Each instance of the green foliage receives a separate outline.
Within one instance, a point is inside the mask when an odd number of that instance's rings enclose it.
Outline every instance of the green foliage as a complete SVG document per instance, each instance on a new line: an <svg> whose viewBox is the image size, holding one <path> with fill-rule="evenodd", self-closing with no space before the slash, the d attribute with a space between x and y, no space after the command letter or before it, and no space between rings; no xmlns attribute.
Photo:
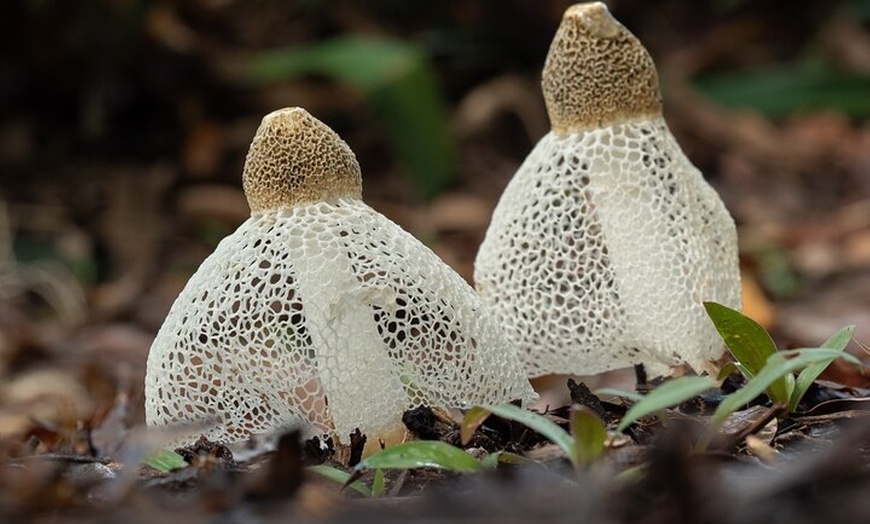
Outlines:
<svg viewBox="0 0 870 524"><path fill-rule="evenodd" d="M716 303L706 302L705 309L737 362L727 366L718 380L724 379L726 370L739 370L747 379L745 386L724 398L712 416L713 429L718 428L728 416L763 393L767 394L773 401L782 405L790 412L794 411L813 382L834 359L841 358L859 366L861 361L843 351L852 338L855 326L848 326L841 329L820 347L788 351L778 351L768 332L756 322L736 311ZM596 391L598 395L607 394L630 398L636 402L619 423L616 431L623 431L633 422L640 418L678 404L716 386L717 380L706 377L683 377L671 380L659 386L644 397L634 392L608 388Z"/></svg>
<svg viewBox="0 0 870 524"><path fill-rule="evenodd" d="M809 388L818 376L837 358L845 358L848 360L851 355L842 353L850 342L854 334L855 326L851 325L842 328L820 346L823 349L829 349L834 351L834 355L829 359L812 363L802 370L795 381L795 386L790 397L788 405L789 411L794 411ZM860 361L855 359L851 362L860 365Z"/></svg>
<svg viewBox="0 0 870 524"><path fill-rule="evenodd" d="M721 422L741 406L751 401L762 393L766 393L774 402L784 405L789 412L794 411L812 383L834 359L841 358L860 366L860 361L843 351L854 334L854 326L847 326L841 329L820 347L778 352L770 336L764 328L748 317L728 307L712 302L706 302L704 307L736 361L735 365L748 380L746 385L723 400L714 414L714 422ZM794 373L802 370L796 379Z"/></svg>
<svg viewBox="0 0 870 524"><path fill-rule="evenodd" d="M606 436L606 428L598 416L583 408L573 408L570 421L573 436L544 416L525 410L512 404L502 404L494 406L477 406L468 411L461 426L461 433L464 444L468 442L476 429L492 414L505 419L521 423L552 441L564 452L575 469L580 467L600 455L603 450Z"/></svg>
<svg viewBox="0 0 870 524"><path fill-rule="evenodd" d="M310 46L265 51L229 68L227 75L252 83L259 84L285 80L313 74L325 76L353 87L365 95L385 127L397 155L424 196L432 197L453 181L455 156L454 145L435 76L425 55L415 46L406 42L356 37L339 37Z"/></svg>
<svg viewBox="0 0 870 524"><path fill-rule="evenodd" d="M705 302L704 306L708 314L729 350L736 360L736 366L748 380L758 374L767 363L770 356L776 353L777 349L772 339L766 330L755 321L739 312L720 304L713 302ZM789 373L776 378L767 386L765 391L773 401L787 404L793 386L793 376Z"/></svg>
<svg viewBox="0 0 870 524"><path fill-rule="evenodd" d="M741 313L716 303L704 303L708 313L737 361L731 368L739 370L748 378L745 386L724 398L712 416L710 432L698 445L702 450L727 417L763 393L767 393L776 402L793 411L813 382L832 361L838 358L860 365L858 358L843 352L854 332L854 326L843 327L819 348L778 351L765 329ZM504 451L492 453L479 460L457 447L439 441L412 441L388 448L360 462L352 474L323 466L308 468L338 482L346 484L367 496L382 496L385 490L382 470L428 467L466 473L492 469L501 463L521 464L530 462L527 458ZM492 415L523 424L551 441L562 450L576 470L599 458L605 449L607 434L605 423L594 412L584 407L573 407L569 417L570 433L546 417L511 404L476 406L467 411L460 428L462 442L467 445L476 431ZM617 431L622 431L639 418L660 412L716 387L718 381L708 376L687 376L669 380L645 395L608 387L595 392L600 395L609 393L636 401L617 426ZM354 481L362 470L376 469L371 488Z"/></svg>
<svg viewBox="0 0 870 524"><path fill-rule="evenodd" d="M378 498L382 497L385 493L385 481L383 471L382 469L377 469L375 471L371 489L371 498Z"/></svg>
<svg viewBox="0 0 870 524"><path fill-rule="evenodd" d="M480 471L486 469L482 463L461 449L446 443L438 441L411 441L389 447L361 461L355 468L356 472L368 469L403 469L427 467L462 473Z"/></svg>
<svg viewBox="0 0 870 524"><path fill-rule="evenodd" d="M808 61L802 64L789 64L756 71L718 74L694 79L694 85L705 95L726 106L752 109L770 116L785 116L807 111L832 110L857 118L870 116L870 75L844 72L826 63Z"/></svg>
<svg viewBox="0 0 870 524"><path fill-rule="evenodd" d="M550 440L562 449L573 463L576 459L574 441L568 433L552 421L541 415L526 410L512 404L502 404L493 406L478 406L471 409L466 415L462 424L462 435L469 437L489 415L493 414L502 418L518 422L532 429ZM472 425L474 429L467 431ZM462 441L467 444L467 438Z"/></svg>
<svg viewBox="0 0 870 524"><path fill-rule="evenodd" d="M188 466L188 464L182 456L174 451L170 450L162 450L146 458L143 462L144 464L164 473L166 473L176 469L180 469Z"/></svg>
<svg viewBox="0 0 870 524"><path fill-rule="evenodd" d="M792 376L792 389L782 404L791 411L796 407L812 380L807 383L805 388L800 391L796 388L793 373L799 370L823 363L822 371L833 359L841 358L856 365L860 365L860 361L853 356L836 349L822 348L808 348L804 349L778 352L770 356L765 366L741 388L725 398L717 408L713 416L714 425L721 424L731 414L747 403L753 400L767 389L770 384L784 376Z"/></svg>
<svg viewBox="0 0 870 524"><path fill-rule="evenodd" d="M470 441L473 435L484 421L490 416L491 412L484 407L474 406L466 412L460 428L460 437L463 445L467 445Z"/></svg>
<svg viewBox="0 0 870 524"><path fill-rule="evenodd" d="M623 431L632 423L638 419L645 416L679 404L695 396L716 386L716 381L706 376L684 376L665 382L646 395L630 408L617 427L617 431Z"/></svg>
<svg viewBox="0 0 870 524"><path fill-rule="evenodd" d="M644 395L637 392L620 388L601 388L594 391L597 396L608 395L627 399L633 402L639 402L644 399Z"/></svg>
<svg viewBox="0 0 870 524"><path fill-rule="evenodd" d="M504 451L496 451L485 456L480 460L485 469L495 469L500 464L522 465L532 463L533 461L521 455Z"/></svg>
<svg viewBox="0 0 870 524"><path fill-rule="evenodd" d="M352 478L351 474L334 467L323 465L308 466L306 470L313 472L335 482L346 486L367 497L372 497L377 495L373 494L376 482L372 482L374 487L370 488L361 482L356 481L348 483ZM383 482L383 476L380 481Z"/></svg>
<svg viewBox="0 0 870 524"><path fill-rule="evenodd" d="M591 410L583 406L576 406L571 409L570 420L570 430L573 437L575 455L580 464L590 464L603 453L606 439L606 426L599 416Z"/></svg>

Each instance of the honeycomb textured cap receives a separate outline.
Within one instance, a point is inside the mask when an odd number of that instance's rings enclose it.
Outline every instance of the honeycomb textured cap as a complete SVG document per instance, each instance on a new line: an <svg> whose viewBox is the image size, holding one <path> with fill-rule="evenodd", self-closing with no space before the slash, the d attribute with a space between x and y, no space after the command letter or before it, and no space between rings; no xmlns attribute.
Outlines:
<svg viewBox="0 0 870 524"><path fill-rule="evenodd" d="M247 155L243 175L243 186L252 213L291 207L305 203L342 198L361 198L361 177L359 165L352 150L333 130L301 108L287 108L272 112L264 117L255 135Z"/></svg>
<svg viewBox="0 0 870 524"><path fill-rule="evenodd" d="M549 50L542 76L542 87L553 131L566 133L595 128L621 121L654 116L661 113L661 97L656 69L652 59L638 39L613 17L602 2L575 5L567 9Z"/></svg>
<svg viewBox="0 0 870 524"><path fill-rule="evenodd" d="M721 200L679 148L662 117L657 117L565 135L552 132L542 138L511 180L498 203L475 262L475 281L480 294L516 347L530 377L548 374L592 374L642 363L651 377L666 374L672 366L686 363L699 370L724 351L724 343L704 311L703 301L715 301L736 309L741 305L736 226Z"/></svg>
<svg viewBox="0 0 870 524"><path fill-rule="evenodd" d="M358 199L337 199L252 215L206 259L177 298L149 351L145 390L146 420L150 426L209 421L216 423L204 433L211 440L235 442L290 426L302 427L308 435L333 435L344 441L356 427L372 441L395 434L405 410L421 405L446 408L461 408L535 397L516 353L508 350L504 334L471 287L422 243Z"/></svg>

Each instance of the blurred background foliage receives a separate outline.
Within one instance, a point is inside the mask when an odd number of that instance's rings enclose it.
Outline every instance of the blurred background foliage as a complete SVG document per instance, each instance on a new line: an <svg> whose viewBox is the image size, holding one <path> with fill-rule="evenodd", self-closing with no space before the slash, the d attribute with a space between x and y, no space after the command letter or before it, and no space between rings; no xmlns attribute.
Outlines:
<svg viewBox="0 0 870 524"><path fill-rule="evenodd" d="M0 375L76 358L93 376L119 379L118 361L130 367L125 375L137 388L150 341L180 287L217 242L249 215L239 182L246 149L262 115L282 106L302 106L334 128L354 149L362 166L366 201L420 237L464 276L470 279L473 258L501 190L548 126L538 83L547 48L569 0L446 0L441 2L321 0L95 0L89 1L9 0L0 17L0 190L3 220L0 229ZM657 2L612 0L611 11L646 44L659 67L665 98L665 115L688 155L720 192L740 226L748 309L787 344L817 344L844 323L858 323L858 339L870 340L870 128L870 0L664 0ZM91 392L106 381L85 383Z"/></svg>

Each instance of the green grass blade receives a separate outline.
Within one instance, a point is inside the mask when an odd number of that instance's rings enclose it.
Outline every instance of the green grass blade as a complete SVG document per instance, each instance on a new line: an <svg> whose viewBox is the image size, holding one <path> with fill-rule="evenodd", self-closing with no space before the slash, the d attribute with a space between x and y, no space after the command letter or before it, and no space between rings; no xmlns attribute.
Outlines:
<svg viewBox="0 0 870 524"><path fill-rule="evenodd" d="M601 388L594 391L594 393L599 397L609 395L627 399L637 403L645 397L641 394L636 392L619 388Z"/></svg>
<svg viewBox="0 0 870 524"><path fill-rule="evenodd" d="M678 404L716 386L716 381L709 377L686 376L674 379L664 383L657 387L635 404L626 414L618 426L617 431L622 431L639 418Z"/></svg>
<svg viewBox="0 0 870 524"><path fill-rule="evenodd" d="M307 471L310 471L337 483L343 485L345 485L351 477L351 474L331 466L321 465L314 465L306 468ZM358 481L347 486L367 497L372 497L372 490L362 483Z"/></svg>
<svg viewBox="0 0 870 524"><path fill-rule="evenodd" d="M382 497L385 493L385 480L384 475L382 469L377 469L374 474L374 477L372 482L371 493L372 498L378 498Z"/></svg>
<svg viewBox="0 0 870 524"><path fill-rule="evenodd" d="M776 347L768 332L755 321L735 310L714 302L705 302L704 305L707 312L731 353L740 364L754 376L766 365L770 356L776 353ZM787 404L791 394L788 383L783 375L767 386L767 393L774 401Z"/></svg>
<svg viewBox="0 0 870 524"><path fill-rule="evenodd" d="M718 381L722 381L735 372L742 372L734 362L728 362L720 369L716 379Z"/></svg>
<svg viewBox="0 0 870 524"><path fill-rule="evenodd" d="M487 409L479 406L475 406L466 412L460 427L460 435L462 444L467 445L470 441L473 435L481 425L491 414Z"/></svg>
<svg viewBox="0 0 870 524"><path fill-rule="evenodd" d="M833 349L823 348L811 348L802 350L778 352L771 356L764 368L743 387L725 398L716 409L712 418L715 425L720 424L731 414L744 405L750 402L766 390L770 384L786 375L816 363L823 362L831 359L842 358L851 362L857 361L854 356ZM794 358L786 358L790 355L795 355Z"/></svg>
<svg viewBox="0 0 870 524"><path fill-rule="evenodd" d="M587 464L599 457L604 451L606 436L606 426L599 416L588 408L580 406L572 408L570 416L570 426L575 448L574 454L580 463Z"/></svg>
<svg viewBox="0 0 870 524"><path fill-rule="evenodd" d="M494 406L481 406L491 413L502 418L518 422L532 429L550 440L561 448L571 460L572 464L576 462L575 448L573 438L564 430L555 423L543 416L523 409L512 404L503 404Z"/></svg>
<svg viewBox="0 0 870 524"><path fill-rule="evenodd" d="M788 407L790 412L796 410L799 403L811 385L833 361L836 357L809 365L801 371L796 380L795 387L790 398ZM845 350L851 340L856 326L851 325L842 328L820 346L823 348L832 349L841 352Z"/></svg>
<svg viewBox="0 0 870 524"><path fill-rule="evenodd" d="M389 447L361 461L355 468L358 471L366 469L405 469L427 467L457 472L470 472L481 471L485 468L479 461L461 449L446 443L438 441L411 441Z"/></svg>
<svg viewBox="0 0 870 524"><path fill-rule="evenodd" d="M797 357L809 363L815 363L831 357L841 359L851 364L860 366L861 362L858 358L851 354L840 350L829 348L820 347L818 348L802 348L789 350L785 350L778 352L788 357Z"/></svg>
<svg viewBox="0 0 870 524"><path fill-rule="evenodd" d="M779 380L787 373L791 373L798 366L790 365L783 354L775 354L770 357L768 364L753 377L741 388L722 400L713 415L713 421L718 425L743 405L747 404L763 393L774 381Z"/></svg>
<svg viewBox="0 0 870 524"><path fill-rule="evenodd" d="M182 456L174 451L170 450L163 450L146 458L143 462L144 464L164 473L166 473L176 469L180 469L188 466L188 464Z"/></svg>
<svg viewBox="0 0 870 524"><path fill-rule="evenodd" d="M481 459L481 462L486 469L495 469L500 464L525 465L535 462L528 458L518 454L504 451L497 451L488 454Z"/></svg>

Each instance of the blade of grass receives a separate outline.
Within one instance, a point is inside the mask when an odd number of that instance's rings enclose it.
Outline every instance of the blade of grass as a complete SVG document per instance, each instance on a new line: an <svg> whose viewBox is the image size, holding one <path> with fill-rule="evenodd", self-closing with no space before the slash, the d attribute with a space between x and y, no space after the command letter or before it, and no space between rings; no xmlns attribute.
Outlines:
<svg viewBox="0 0 870 524"><path fill-rule="evenodd" d="M375 471L371 489L371 498L378 498L382 497L385 493L385 480L382 468Z"/></svg>
<svg viewBox="0 0 870 524"><path fill-rule="evenodd" d="M619 388L599 388L594 393L600 397L603 395L609 395L627 399L637 403L645 397L641 394L636 392Z"/></svg>
<svg viewBox="0 0 870 524"><path fill-rule="evenodd" d="M716 381L722 381L735 372L739 372L740 370L734 362L728 362L721 368L717 376Z"/></svg>
<svg viewBox="0 0 870 524"><path fill-rule="evenodd" d="M188 464L182 456L174 451L170 450L163 450L146 458L143 463L161 472L166 473L176 469L180 469L188 466Z"/></svg>
<svg viewBox="0 0 870 524"><path fill-rule="evenodd" d="M347 485L347 481L351 479L351 474L336 468L324 465L314 465L306 468L306 470L310 471L342 485ZM367 497L372 497L372 490L362 483L356 480L347 486Z"/></svg>
<svg viewBox="0 0 870 524"><path fill-rule="evenodd" d="M725 398L717 408L713 415L712 420L715 426L719 425L731 414L744 405L752 401L767 389L770 384L788 374L792 373L809 365L833 358L843 358L848 361L857 361L854 356L836 350L823 348L812 348L803 350L779 352L772 355L765 366L758 374L748 381L746 385ZM786 358L792 354L797 355L792 358Z"/></svg>
<svg viewBox="0 0 870 524"><path fill-rule="evenodd" d="M533 463L534 461L521 455L504 451L496 451L498 452L489 453L480 460L486 469L495 469L500 464L523 465Z"/></svg>
<svg viewBox="0 0 870 524"><path fill-rule="evenodd" d="M492 414L484 408L479 406L474 406L466 412L460 427L460 431L461 443L466 446L470 441L473 435L484 421Z"/></svg>
<svg viewBox="0 0 870 524"><path fill-rule="evenodd" d="M564 451L572 463L576 463L576 459L574 442L571 436L564 430L556 424L542 415L525 410L512 404L503 404L492 406L482 406L482 408L499 417L518 422L537 432L550 440Z"/></svg>
<svg viewBox="0 0 870 524"><path fill-rule="evenodd" d="M599 416L587 407L577 406L571 408L570 421L570 427L574 442L575 449L574 454L578 459L579 463L588 464L600 456L604 449L606 437L606 426Z"/></svg>
<svg viewBox="0 0 870 524"><path fill-rule="evenodd" d="M716 386L716 381L709 377L686 376L674 379L664 383L657 387L635 404L625 415L616 430L621 432L639 418L678 404Z"/></svg>
<svg viewBox="0 0 870 524"><path fill-rule="evenodd" d="M809 388L816 379L833 361L837 357L832 357L831 359L822 361L809 365L801 371L796 380L795 386L788 404L789 411L795 411L801 400ZM842 328L820 346L823 348L844 351L851 340L855 329L855 325L850 325Z"/></svg>

